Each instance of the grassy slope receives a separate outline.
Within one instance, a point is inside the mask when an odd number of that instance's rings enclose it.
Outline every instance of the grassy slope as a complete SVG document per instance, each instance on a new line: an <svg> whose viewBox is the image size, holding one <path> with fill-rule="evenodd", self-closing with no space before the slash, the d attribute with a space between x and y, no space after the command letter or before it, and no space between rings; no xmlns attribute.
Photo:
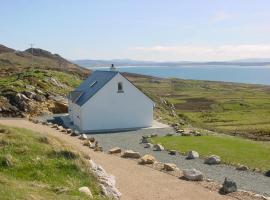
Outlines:
<svg viewBox="0 0 270 200"><path fill-rule="evenodd" d="M192 150L199 152L200 156L208 156L214 154L219 155L224 163L236 164L240 163L248 166L251 168L258 168L262 170L270 170L270 147L269 142L262 142L254 141L237 137L227 136L221 136L207 135L209 136L193 137L169 136L153 138L152 139L154 143L160 143L168 149L175 149L181 152L185 153Z"/></svg>
<svg viewBox="0 0 270 200"><path fill-rule="evenodd" d="M33 61L30 53L22 52L20 53L9 52L5 53L0 53L0 72L1 72L0 76L13 74L16 73L31 69L31 68L48 69L67 72L80 75L84 77L89 73L89 70L80 67L60 57L51 57L37 56L33 56ZM53 56L52 53L51 56Z"/></svg>
<svg viewBox="0 0 270 200"><path fill-rule="evenodd" d="M140 79L134 83L150 92L155 93L164 98L175 105L178 115L192 123L193 125L225 133L246 135L256 135L260 137L265 136L270 136L270 86L264 86L244 84L227 83L206 81L183 80L175 79L165 79L157 81L153 81L146 79Z"/></svg>
<svg viewBox="0 0 270 200"><path fill-rule="evenodd" d="M21 73L10 76L5 77L0 79L0 94L10 90L18 92L21 92L27 90L25 87L27 85L31 85L42 90L42 91L50 93L54 93L62 95L65 95L75 87L79 85L80 84L82 80L76 75L74 75L58 71L49 70L31 69ZM52 77L58 81L65 85L65 87L58 87L52 83L49 78Z"/></svg>
<svg viewBox="0 0 270 200"><path fill-rule="evenodd" d="M1 199L84 199L88 198L78 192L78 188L84 186L88 186L94 194L96 199L100 199L97 195L101 192L97 186L97 181L88 171L85 162L80 155L65 147L57 140L53 138L48 138L25 129L1 127L0 128L3 128L9 131L9 133L0 133L0 195ZM7 160L12 163L10 167L7 164Z"/></svg>

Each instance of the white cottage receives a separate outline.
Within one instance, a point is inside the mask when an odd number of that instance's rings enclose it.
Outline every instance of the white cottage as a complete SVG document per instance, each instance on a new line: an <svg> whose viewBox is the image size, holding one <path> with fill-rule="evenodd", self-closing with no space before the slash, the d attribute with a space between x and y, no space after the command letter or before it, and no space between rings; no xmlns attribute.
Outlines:
<svg viewBox="0 0 270 200"><path fill-rule="evenodd" d="M68 99L70 119L79 130L83 132L94 132L113 131L133 129L152 126L154 102L129 81L119 72L111 70L113 71L94 71L82 84L69 94Z"/></svg>

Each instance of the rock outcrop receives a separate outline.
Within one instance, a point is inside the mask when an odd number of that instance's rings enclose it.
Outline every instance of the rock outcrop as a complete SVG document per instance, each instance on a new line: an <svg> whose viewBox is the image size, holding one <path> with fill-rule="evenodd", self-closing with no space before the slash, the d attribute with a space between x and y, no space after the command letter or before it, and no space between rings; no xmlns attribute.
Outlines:
<svg viewBox="0 0 270 200"><path fill-rule="evenodd" d="M100 182L100 184L102 191L108 198L113 199L120 199L121 195L121 194L116 187L116 183L115 178L114 176L107 173L101 166L96 164L93 160L89 160L89 165L92 171L98 179Z"/></svg>

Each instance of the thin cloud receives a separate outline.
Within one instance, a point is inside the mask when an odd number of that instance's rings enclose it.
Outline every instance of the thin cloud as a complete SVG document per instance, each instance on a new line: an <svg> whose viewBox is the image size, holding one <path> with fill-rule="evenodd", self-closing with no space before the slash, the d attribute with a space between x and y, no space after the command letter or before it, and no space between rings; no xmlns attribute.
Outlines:
<svg viewBox="0 0 270 200"><path fill-rule="evenodd" d="M164 46L160 45L148 47L143 47L143 46L131 48L129 49L139 57L137 58L148 60L157 60L161 61L178 60L204 61L216 60L217 61L238 59L251 58L265 58L270 57L270 44L242 44L238 45L226 45L214 46L192 45L170 46Z"/></svg>

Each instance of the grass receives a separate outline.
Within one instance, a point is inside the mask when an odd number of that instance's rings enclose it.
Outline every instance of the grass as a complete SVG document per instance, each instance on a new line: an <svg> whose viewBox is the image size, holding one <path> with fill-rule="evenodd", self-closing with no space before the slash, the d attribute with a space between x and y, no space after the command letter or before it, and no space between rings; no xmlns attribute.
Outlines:
<svg viewBox="0 0 270 200"><path fill-rule="evenodd" d="M167 149L174 149L180 151L181 153L185 153L191 150L197 151L203 157L208 156L214 154L220 156L223 162L228 163L235 165L239 163L247 166L251 168L258 168L261 170L265 171L270 169L270 143L268 142L255 141L242 138L223 135L207 135L198 137L171 136L168 136L152 138L152 143L159 143L163 145Z"/></svg>
<svg viewBox="0 0 270 200"><path fill-rule="evenodd" d="M42 90L43 91L50 93L54 93L62 95L65 95L72 90L72 89L80 84L82 80L76 75L70 74L64 72L49 70L35 69L25 70L24 72L9 76L3 77L0 80L0 94L2 93L3 95L6 91L10 91L21 92L26 90L30 90L25 88L26 85L31 85ZM58 86L53 83L50 79L50 78L54 78L54 79L59 82L64 86L60 87Z"/></svg>
<svg viewBox="0 0 270 200"><path fill-rule="evenodd" d="M67 148L57 140L53 138L44 137L37 133L25 129L5 127L0 126L1 130L9 130L7 131L0 131L0 193L1 199L63 199L88 199L88 197L78 192L78 187L86 186L90 188L96 200L97 199L103 199L99 196L100 192L100 188L97 185L97 181L95 177L91 175L82 156L71 149Z"/></svg>
<svg viewBox="0 0 270 200"><path fill-rule="evenodd" d="M186 125L190 123L194 126L203 128L214 131L235 135L241 135L247 137L264 140L270 140L270 86L246 84L231 83L208 81L183 80L179 79L154 79L157 81L154 81L150 78L140 78L133 81L137 86L142 88L147 92L156 94L157 98L154 100L159 103L161 98L166 100L175 107L179 118L177 120L181 119L186 121ZM167 117L161 113L161 117Z"/></svg>

